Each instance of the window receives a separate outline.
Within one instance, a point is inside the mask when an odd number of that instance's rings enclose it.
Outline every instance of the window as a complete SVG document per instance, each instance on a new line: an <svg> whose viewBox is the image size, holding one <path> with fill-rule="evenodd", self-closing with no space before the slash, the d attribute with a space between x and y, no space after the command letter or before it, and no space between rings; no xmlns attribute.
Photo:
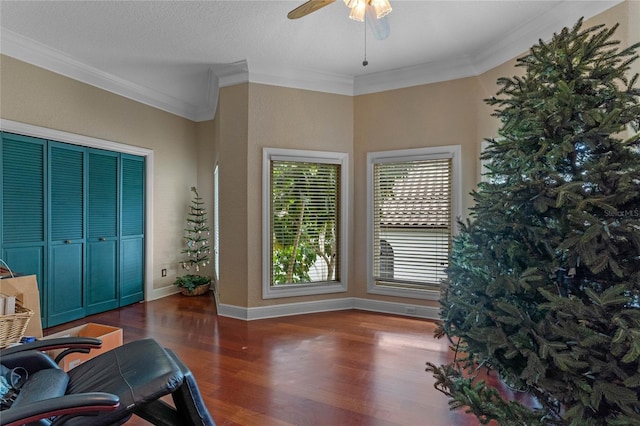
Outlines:
<svg viewBox="0 0 640 426"><path fill-rule="evenodd" d="M272 298L346 291L347 264L346 259L346 246L347 154L326 152L274 149L264 149L263 157L263 297Z"/></svg>
<svg viewBox="0 0 640 426"><path fill-rule="evenodd" d="M370 293L433 299L438 298L441 281L445 278L452 237L460 207L460 146L368 153L368 269Z"/></svg>

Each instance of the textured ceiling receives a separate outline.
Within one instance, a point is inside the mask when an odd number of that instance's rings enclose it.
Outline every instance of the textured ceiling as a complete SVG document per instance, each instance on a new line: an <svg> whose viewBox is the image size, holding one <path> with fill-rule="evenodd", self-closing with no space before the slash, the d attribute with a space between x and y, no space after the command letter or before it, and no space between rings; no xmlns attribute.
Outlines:
<svg viewBox="0 0 640 426"><path fill-rule="evenodd" d="M248 81L352 95L475 75L522 53L540 38L545 39L565 26L574 24L580 16L590 17L621 1L579 0L426 1L390 0L394 10L387 18L390 29L390 37L381 41L375 39L363 24L348 19L348 10L340 0L301 19L291 20L285 18L288 12L304 1L2 1L0 5L0 52L194 120L211 119L215 107L217 88L240 81ZM367 66L362 65L365 53L365 33Z"/></svg>

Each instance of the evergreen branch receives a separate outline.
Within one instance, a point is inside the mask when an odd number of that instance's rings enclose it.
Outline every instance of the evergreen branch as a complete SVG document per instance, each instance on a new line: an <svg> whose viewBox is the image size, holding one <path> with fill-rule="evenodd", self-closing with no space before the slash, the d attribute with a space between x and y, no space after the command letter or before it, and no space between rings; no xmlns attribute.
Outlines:
<svg viewBox="0 0 640 426"><path fill-rule="evenodd" d="M489 147L481 156L488 164L490 182L480 184L474 193L473 221L460 225L460 233L454 238L446 285L441 294L441 324L435 334L454 343L454 364L447 366L428 365L436 380L436 387L450 398L450 408L468 410L484 423L494 420L501 424L557 424L588 425L639 424L640 348L640 221L640 197L640 89L635 88L639 75L628 75L640 42L621 50L619 41L612 39L617 27L598 26L582 29L582 18L571 28L566 28L546 42L540 41L515 63L525 71L519 76L499 78L497 94L485 100L501 123L499 138L489 140ZM503 382L536 398L542 408L514 406L478 377L486 369L497 372ZM622 141L620 133L631 128L636 132Z"/></svg>

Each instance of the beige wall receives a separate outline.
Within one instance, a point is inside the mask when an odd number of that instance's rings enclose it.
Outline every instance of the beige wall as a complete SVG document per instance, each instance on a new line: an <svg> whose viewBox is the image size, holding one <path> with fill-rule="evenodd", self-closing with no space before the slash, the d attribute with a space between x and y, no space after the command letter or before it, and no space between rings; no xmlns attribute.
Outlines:
<svg viewBox="0 0 640 426"><path fill-rule="evenodd" d="M0 84L2 96L0 100L0 118L153 150L154 154L153 204L153 285L155 289L171 285L175 276L183 273L179 267L182 233L188 203L191 197L189 188L197 184L197 131L193 122L71 79L5 56L0 56ZM168 269L168 277L162 278L160 272L162 268Z"/></svg>
<svg viewBox="0 0 640 426"><path fill-rule="evenodd" d="M640 0L633 0L625 3L628 8L627 18L628 38L628 44L640 43ZM633 64L631 69L632 73L636 73L640 74L640 61L637 61Z"/></svg>
<svg viewBox="0 0 640 426"><path fill-rule="evenodd" d="M221 192L221 246L220 299L222 303L245 307L252 307L346 296L342 294L325 296L262 300L262 155L264 147L343 152L352 153L353 129L353 102L352 97L250 83L221 90L219 106L222 128L229 128L230 132L222 131L220 136ZM226 209L229 202L234 209Z"/></svg>
<svg viewBox="0 0 640 426"><path fill-rule="evenodd" d="M354 290L357 297L417 304L436 305L436 301L407 300L367 294L366 219L366 156L368 152L450 145L462 145L462 194L467 195L475 186L476 125L475 120L476 110L477 88L475 77L355 97L354 146L354 217L359 218L355 222L352 265L354 272ZM462 209L465 213L470 204L470 197L464 196Z"/></svg>
<svg viewBox="0 0 640 426"><path fill-rule="evenodd" d="M620 4L587 21L586 25L591 25L604 24L610 28L618 22L620 25L613 38L621 41L621 47L626 47L636 43L640 43L640 0L628 0ZM640 73L640 61L635 61L631 68L631 73ZM636 53L640 53L637 49Z"/></svg>
<svg viewBox="0 0 640 426"><path fill-rule="evenodd" d="M492 138L497 136L500 123L498 119L490 115L494 113L495 107L486 104L484 100L496 95L499 88L496 82L499 77L511 77L515 75L522 75L522 68L515 68L516 60L513 59L501 65L488 71L477 77L478 92L477 105L477 113L476 120L477 124L476 149L476 158L479 158L481 147L480 143L486 139ZM476 180L480 182L481 176L481 172L480 167L476 167Z"/></svg>
<svg viewBox="0 0 640 426"><path fill-rule="evenodd" d="M214 191L214 172L218 159L219 148L217 144L218 122L213 120L196 123L197 157L197 189L199 194L203 199L203 205L207 212L207 223L211 230L210 244L213 250L213 227ZM211 264L206 267L202 273L214 277L213 256L210 257Z"/></svg>
<svg viewBox="0 0 640 426"><path fill-rule="evenodd" d="M365 203L366 185L366 152L371 151L462 144L463 193L467 194L475 187L476 122L465 117L475 117L477 93L475 78L391 91L371 95L352 97L256 84L248 84L248 135L245 143L244 137L228 141L221 138L221 171L228 167L226 158L233 159L233 174L247 173L247 185L238 184L243 175L233 179L225 171L221 174L222 195L233 196L232 205L242 206L246 214L221 209L221 233L229 225L228 238L221 236L221 255L220 298L222 303L246 307L252 307L351 296L400 302L397 298L366 295L366 221L353 219L366 217ZM262 300L262 216L262 151L264 147L347 152L352 160L349 224L349 292L328 295ZM244 117L243 101L247 95L243 89L231 94L233 87L221 90L219 109L223 127L225 113L232 103L236 108L235 113ZM471 200L466 196L463 207L466 211Z"/></svg>
<svg viewBox="0 0 640 426"><path fill-rule="evenodd" d="M220 209L220 254L219 297L221 302L230 305L246 307L249 281L247 272L248 256L248 215L247 192L248 178L247 173L249 84L243 84L222 89L219 95L219 101L216 117L219 121L219 133L216 137L216 143L219 147Z"/></svg>

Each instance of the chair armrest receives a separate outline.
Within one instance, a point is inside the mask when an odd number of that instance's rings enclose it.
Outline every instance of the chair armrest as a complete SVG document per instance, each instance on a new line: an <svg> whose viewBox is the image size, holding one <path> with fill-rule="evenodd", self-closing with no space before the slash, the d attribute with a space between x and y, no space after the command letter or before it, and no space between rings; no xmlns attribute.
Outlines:
<svg viewBox="0 0 640 426"><path fill-rule="evenodd" d="M0 356L31 350L38 350L43 351L64 348L76 349L80 350L85 349L89 350L93 348L101 348L102 342L100 339L85 337L65 337L61 338L43 339L32 342L10 347L0 350Z"/></svg>
<svg viewBox="0 0 640 426"><path fill-rule="evenodd" d="M0 350L0 358L3 358L28 351L45 351L63 348L68 348L56 356L55 361L56 365L66 356L72 353L89 353L91 349L102 347L102 342L100 339L87 337L64 337L62 338L43 339L28 343L10 347Z"/></svg>
<svg viewBox="0 0 640 426"><path fill-rule="evenodd" d="M32 374L40 370L53 368L57 369L58 367L57 363L43 352L36 350L32 350L30 351L25 351L6 354L0 354L0 360L2 365L10 369L18 367L21 367L27 370L28 374Z"/></svg>
<svg viewBox="0 0 640 426"><path fill-rule="evenodd" d="M57 416L70 415L75 416L84 413L88 414L103 411L112 411L118 408L119 404L119 397L110 393L93 392L68 395L30 403L28 405L15 407L2 411L0 418L0 424L3 426L17 426L43 419Z"/></svg>

